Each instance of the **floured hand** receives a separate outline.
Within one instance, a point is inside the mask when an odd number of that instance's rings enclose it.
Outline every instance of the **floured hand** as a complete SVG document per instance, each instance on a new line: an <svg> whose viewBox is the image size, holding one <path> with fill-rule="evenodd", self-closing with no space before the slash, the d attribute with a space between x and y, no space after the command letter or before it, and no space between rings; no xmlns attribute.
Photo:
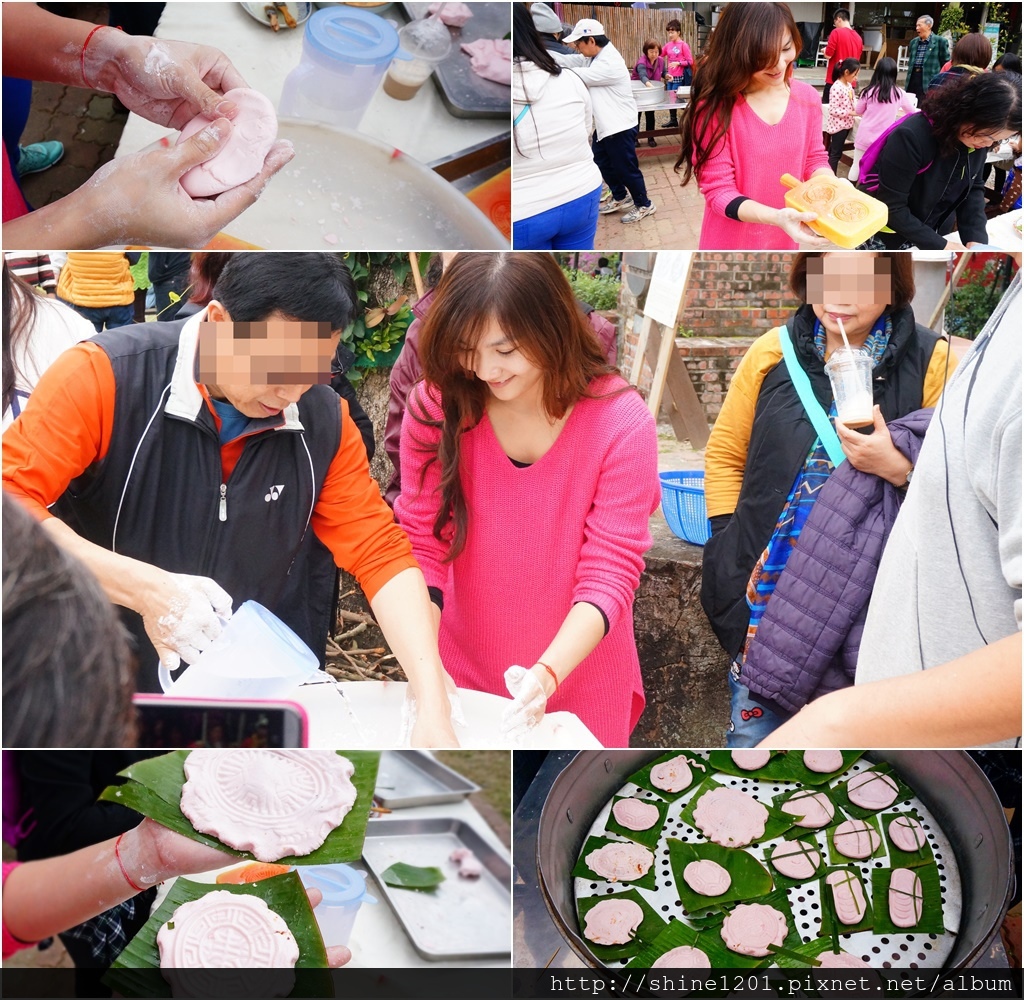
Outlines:
<svg viewBox="0 0 1024 1000"><path fill-rule="evenodd" d="M513 698L513 703L503 711L501 728L504 735L514 739L522 738L542 721L546 710L547 696L541 683L535 673L520 666L514 665L506 670L504 677L507 689Z"/></svg>

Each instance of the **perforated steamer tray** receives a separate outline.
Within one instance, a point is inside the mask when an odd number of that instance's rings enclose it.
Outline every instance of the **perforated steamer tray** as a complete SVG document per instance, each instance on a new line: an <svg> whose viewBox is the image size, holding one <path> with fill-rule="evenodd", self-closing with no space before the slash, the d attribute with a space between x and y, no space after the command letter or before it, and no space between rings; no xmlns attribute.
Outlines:
<svg viewBox="0 0 1024 1000"><path fill-rule="evenodd" d="M916 796L879 813L918 811L938 868L943 900L944 935L912 933L877 935L870 931L839 935L843 950L862 957L874 967L935 968L943 966L952 952L961 920L961 889L959 872L950 842L930 812ZM687 923L675 885L669 861L668 836L687 842L707 842L703 836L679 817L703 780L700 776L692 788L669 806L656 854L657 889L652 892L628 883L613 883L574 878L575 899L608 895L634 888L666 922L672 915ZM819 882L815 880L787 890L795 921L804 943L816 939L821 913ZM779 793L799 787L795 782L763 781L716 772L708 766L717 783L742 790L768 806ZM585 836L599 836L626 841L605 829L611 806L610 797ZM891 865L888 856L857 862L867 891L871 892L871 870ZM628 795L657 802L659 796L628 781L616 794ZM834 785L873 765L863 757L829 784ZM824 829L817 834L818 845L827 860L828 853ZM761 860L761 846L777 843L780 839L757 841L758 847L749 850ZM631 958L605 963L612 969L625 967Z"/></svg>

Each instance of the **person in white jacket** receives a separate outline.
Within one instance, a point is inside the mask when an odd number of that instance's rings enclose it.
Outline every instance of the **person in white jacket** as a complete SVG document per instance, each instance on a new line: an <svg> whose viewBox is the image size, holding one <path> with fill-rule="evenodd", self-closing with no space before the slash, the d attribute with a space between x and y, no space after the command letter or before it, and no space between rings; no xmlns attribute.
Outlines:
<svg viewBox="0 0 1024 1000"><path fill-rule="evenodd" d="M591 95L596 132L593 148L595 161L612 192L612 200L601 206L600 213L605 214L629 209L621 219L622 223L634 223L654 213L657 208L648 196L635 148L637 132L637 108L633 97L629 71L622 56L608 38L601 23L593 19L581 19L564 41L576 44L577 53L570 55L552 53L558 63L571 69L586 85Z"/></svg>
<svg viewBox="0 0 1024 1000"><path fill-rule="evenodd" d="M513 243L516 249L543 250L590 250L594 245L602 177L591 152L592 106L588 88L575 74L559 66L545 46L524 3L514 5L513 60Z"/></svg>

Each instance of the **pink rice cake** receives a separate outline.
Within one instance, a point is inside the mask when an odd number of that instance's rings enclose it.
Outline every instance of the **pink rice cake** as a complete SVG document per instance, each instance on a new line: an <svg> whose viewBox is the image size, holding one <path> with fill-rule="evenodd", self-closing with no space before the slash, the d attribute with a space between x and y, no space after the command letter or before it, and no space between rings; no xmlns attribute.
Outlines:
<svg viewBox="0 0 1024 1000"><path fill-rule="evenodd" d="M771 953L771 946L781 947L788 934L788 926L785 914L768 904L739 904L724 919L721 930L721 936L727 947L734 952L752 957L765 957Z"/></svg>
<svg viewBox="0 0 1024 1000"><path fill-rule="evenodd" d="M923 911L923 887L918 873L912 869L904 868L897 868L892 871L888 894L889 915L894 925L902 929L914 928L920 921Z"/></svg>
<svg viewBox="0 0 1024 1000"><path fill-rule="evenodd" d="M636 798L624 798L616 801L612 807L612 813L615 820L620 826L633 831L641 831L651 829L659 821L660 815L658 808L654 805Z"/></svg>
<svg viewBox="0 0 1024 1000"><path fill-rule="evenodd" d="M633 900L612 897L601 901L586 913L585 918L584 937L596 944L607 946L626 944L633 940L636 931L644 919L644 913L641 907Z"/></svg>
<svg viewBox="0 0 1024 1000"><path fill-rule="evenodd" d="M877 830L867 821L859 819L850 819L838 825L833 834L833 841L836 851L846 857L857 860L861 860L871 857L881 844L881 838Z"/></svg>
<svg viewBox="0 0 1024 1000"><path fill-rule="evenodd" d="M819 968L868 968L871 966L861 958L844 951L834 952L826 951L819 954L817 958Z"/></svg>
<svg viewBox="0 0 1024 1000"><path fill-rule="evenodd" d="M588 868L600 877L612 882L619 881L632 881L642 878L650 869L654 861L654 853L639 844L624 842L612 842L590 852L584 860Z"/></svg>
<svg viewBox="0 0 1024 1000"><path fill-rule="evenodd" d="M809 789L801 789L796 792L780 806L781 811L798 817L795 825L803 828L818 829L828 825L834 817L834 805L826 793Z"/></svg>
<svg viewBox="0 0 1024 1000"><path fill-rule="evenodd" d="M695 824L708 840L726 847L742 847L748 845L764 835L769 813L766 807L748 794L731 787L715 787L703 793L697 801L693 815Z"/></svg>
<svg viewBox="0 0 1024 1000"><path fill-rule="evenodd" d="M839 869L828 874L825 879L831 890L835 913L838 920L846 926L853 926L859 923L867 913L867 904L863 884L858 874L846 869Z"/></svg>
<svg viewBox="0 0 1024 1000"><path fill-rule="evenodd" d="M727 869L710 859L700 859L687 864L683 873L684 882L697 894L710 897L716 897L725 894L731 886L731 876Z"/></svg>
<svg viewBox="0 0 1024 1000"><path fill-rule="evenodd" d="M927 836L918 820L907 814L902 814L895 817L888 826L889 837L897 848L908 853L916 853L922 849L927 841Z"/></svg>
<svg viewBox="0 0 1024 1000"><path fill-rule="evenodd" d="M771 758L771 751L766 749L740 749L731 751L732 762L740 769L750 771L757 770L765 766Z"/></svg>
<svg viewBox="0 0 1024 1000"><path fill-rule="evenodd" d="M841 751L837 750L808 750L803 752L803 763L808 769L817 773L830 773L842 769L843 759Z"/></svg>
<svg viewBox="0 0 1024 1000"><path fill-rule="evenodd" d="M710 969L711 963L706 953L696 947L688 946L680 946L669 951L660 956L651 966L651 968L677 968Z"/></svg>
<svg viewBox="0 0 1024 1000"><path fill-rule="evenodd" d="M772 850L771 861L780 874L793 879L806 879L812 877L821 864L821 854L814 845L798 840L792 841L782 841Z"/></svg>
<svg viewBox="0 0 1024 1000"><path fill-rule="evenodd" d="M680 792L689 787L692 781L692 773L689 761L684 755L678 755L670 760L657 764L650 770L650 782L654 787L670 793Z"/></svg>
<svg viewBox="0 0 1024 1000"><path fill-rule="evenodd" d="M899 786L891 776L883 772L872 770L867 770L858 773L848 780L847 793L850 802L865 809L876 810L887 808L893 804L899 796Z"/></svg>

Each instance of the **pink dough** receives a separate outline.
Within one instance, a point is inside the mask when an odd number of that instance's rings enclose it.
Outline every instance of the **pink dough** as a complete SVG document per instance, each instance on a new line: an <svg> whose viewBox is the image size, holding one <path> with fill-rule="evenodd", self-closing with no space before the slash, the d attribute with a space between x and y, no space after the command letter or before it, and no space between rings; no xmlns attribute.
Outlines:
<svg viewBox="0 0 1024 1000"><path fill-rule="evenodd" d="M815 829L828 825L834 817L834 805L830 799L825 793L805 789L797 792L781 806L781 811L799 817L795 826Z"/></svg>
<svg viewBox="0 0 1024 1000"><path fill-rule="evenodd" d="M635 932L642 922L644 917L643 909L633 900L611 898L597 903L585 916L584 936L589 940L599 945L612 945L625 944L632 940Z"/></svg>
<svg viewBox="0 0 1024 1000"><path fill-rule="evenodd" d="M585 861L587 866L596 874L610 881L632 881L643 877L649 870L654 861L654 854L649 850L639 845L630 843L609 843L587 855Z"/></svg>
<svg viewBox="0 0 1024 1000"><path fill-rule="evenodd" d="M899 794L898 785L889 775L875 771L863 771L851 778L847 786L847 793L851 802L866 809L876 810L886 808L895 802Z"/></svg>
<svg viewBox="0 0 1024 1000"><path fill-rule="evenodd" d="M881 838L876 829L865 821L858 819L850 819L838 825L833 835L833 840L836 850L848 858L863 860L874 854L881 842Z"/></svg>
<svg viewBox="0 0 1024 1000"><path fill-rule="evenodd" d="M866 904L863 885L859 876L852 872L844 869L831 872L826 878L826 882L831 888L836 916L842 924L849 926L856 925L865 916Z"/></svg>
<svg viewBox="0 0 1024 1000"><path fill-rule="evenodd" d="M512 59L511 41L507 39L480 39L460 45L461 50L470 56L472 72L484 78L506 86L511 86Z"/></svg>
<svg viewBox="0 0 1024 1000"><path fill-rule="evenodd" d="M926 843L926 835L920 824L914 817L907 815L901 815L892 820L888 828L889 835L894 845L901 850L910 853L917 853Z"/></svg>
<svg viewBox="0 0 1024 1000"><path fill-rule="evenodd" d="M814 846L798 841L782 841L774 848L771 857L772 864L782 875L797 879L803 879L811 877L817 870L821 862L820 852Z"/></svg>
<svg viewBox="0 0 1024 1000"><path fill-rule="evenodd" d="M889 913L893 923L900 928L907 929L915 926L920 922L923 906L923 890L920 878L914 870L905 868L897 868L892 871L888 897Z"/></svg>
<svg viewBox="0 0 1024 1000"><path fill-rule="evenodd" d="M756 770L764 766L770 760L771 754L770 750L752 749L732 750L731 755L733 763L739 768L745 770Z"/></svg>
<svg viewBox="0 0 1024 1000"><path fill-rule="evenodd" d="M819 968L864 968L869 967L868 963L864 962L862 958L843 951L836 953L826 951L818 955Z"/></svg>
<svg viewBox="0 0 1024 1000"><path fill-rule="evenodd" d="M803 757L804 765L810 770L820 773L829 773L841 769L843 762L842 753L838 750L809 750L804 752Z"/></svg>
<svg viewBox="0 0 1024 1000"><path fill-rule="evenodd" d="M656 788L673 793L679 792L688 787L692 780L692 773L686 756L680 755L665 762L658 764L651 769L650 776L651 784Z"/></svg>
<svg viewBox="0 0 1024 1000"><path fill-rule="evenodd" d="M440 18L443 23L452 27L462 27L473 17L472 11L466 3L459 2L439 3L435 2L430 4L427 15L434 15L441 11Z"/></svg>
<svg viewBox="0 0 1024 1000"><path fill-rule="evenodd" d="M651 968L711 968L710 960L704 952L697 948L689 946L680 946L665 953L652 964Z"/></svg>
<svg viewBox="0 0 1024 1000"><path fill-rule="evenodd" d="M244 88L237 88L227 92L223 98L238 105L238 113L232 121L233 131L224 147L211 159L190 169L181 177L180 184L192 198L212 197L248 181L259 173L266 157L277 136L278 123L274 108L269 99L257 91ZM181 143L207 126L211 120L198 115L183 128L177 142Z"/></svg>
<svg viewBox="0 0 1024 1000"><path fill-rule="evenodd" d="M459 876L463 878L479 878L483 872L483 865L472 851L467 848L459 848L452 852L449 859L457 864L459 868Z"/></svg>
<svg viewBox="0 0 1024 1000"><path fill-rule="evenodd" d="M734 788L722 787L711 789L700 797L694 810L694 823L708 839L725 847L740 847L748 845L763 835L769 814L766 807L750 796Z"/></svg>
<svg viewBox="0 0 1024 1000"><path fill-rule="evenodd" d="M727 892L731 884L731 876L725 868L708 858L690 862L685 868L683 875L685 883L696 893L706 896L713 897L722 895Z"/></svg>
<svg viewBox="0 0 1024 1000"><path fill-rule="evenodd" d="M729 949L737 953L754 957L766 957L770 952L770 945L781 946L787 937L788 929L785 915L773 907L765 904L741 904L726 916L721 929L721 937Z"/></svg>
<svg viewBox="0 0 1024 1000"><path fill-rule="evenodd" d="M658 822L660 815L656 806L634 798L624 798L615 802L612 808L612 812L615 819L622 827L635 831L640 831L650 829Z"/></svg>

